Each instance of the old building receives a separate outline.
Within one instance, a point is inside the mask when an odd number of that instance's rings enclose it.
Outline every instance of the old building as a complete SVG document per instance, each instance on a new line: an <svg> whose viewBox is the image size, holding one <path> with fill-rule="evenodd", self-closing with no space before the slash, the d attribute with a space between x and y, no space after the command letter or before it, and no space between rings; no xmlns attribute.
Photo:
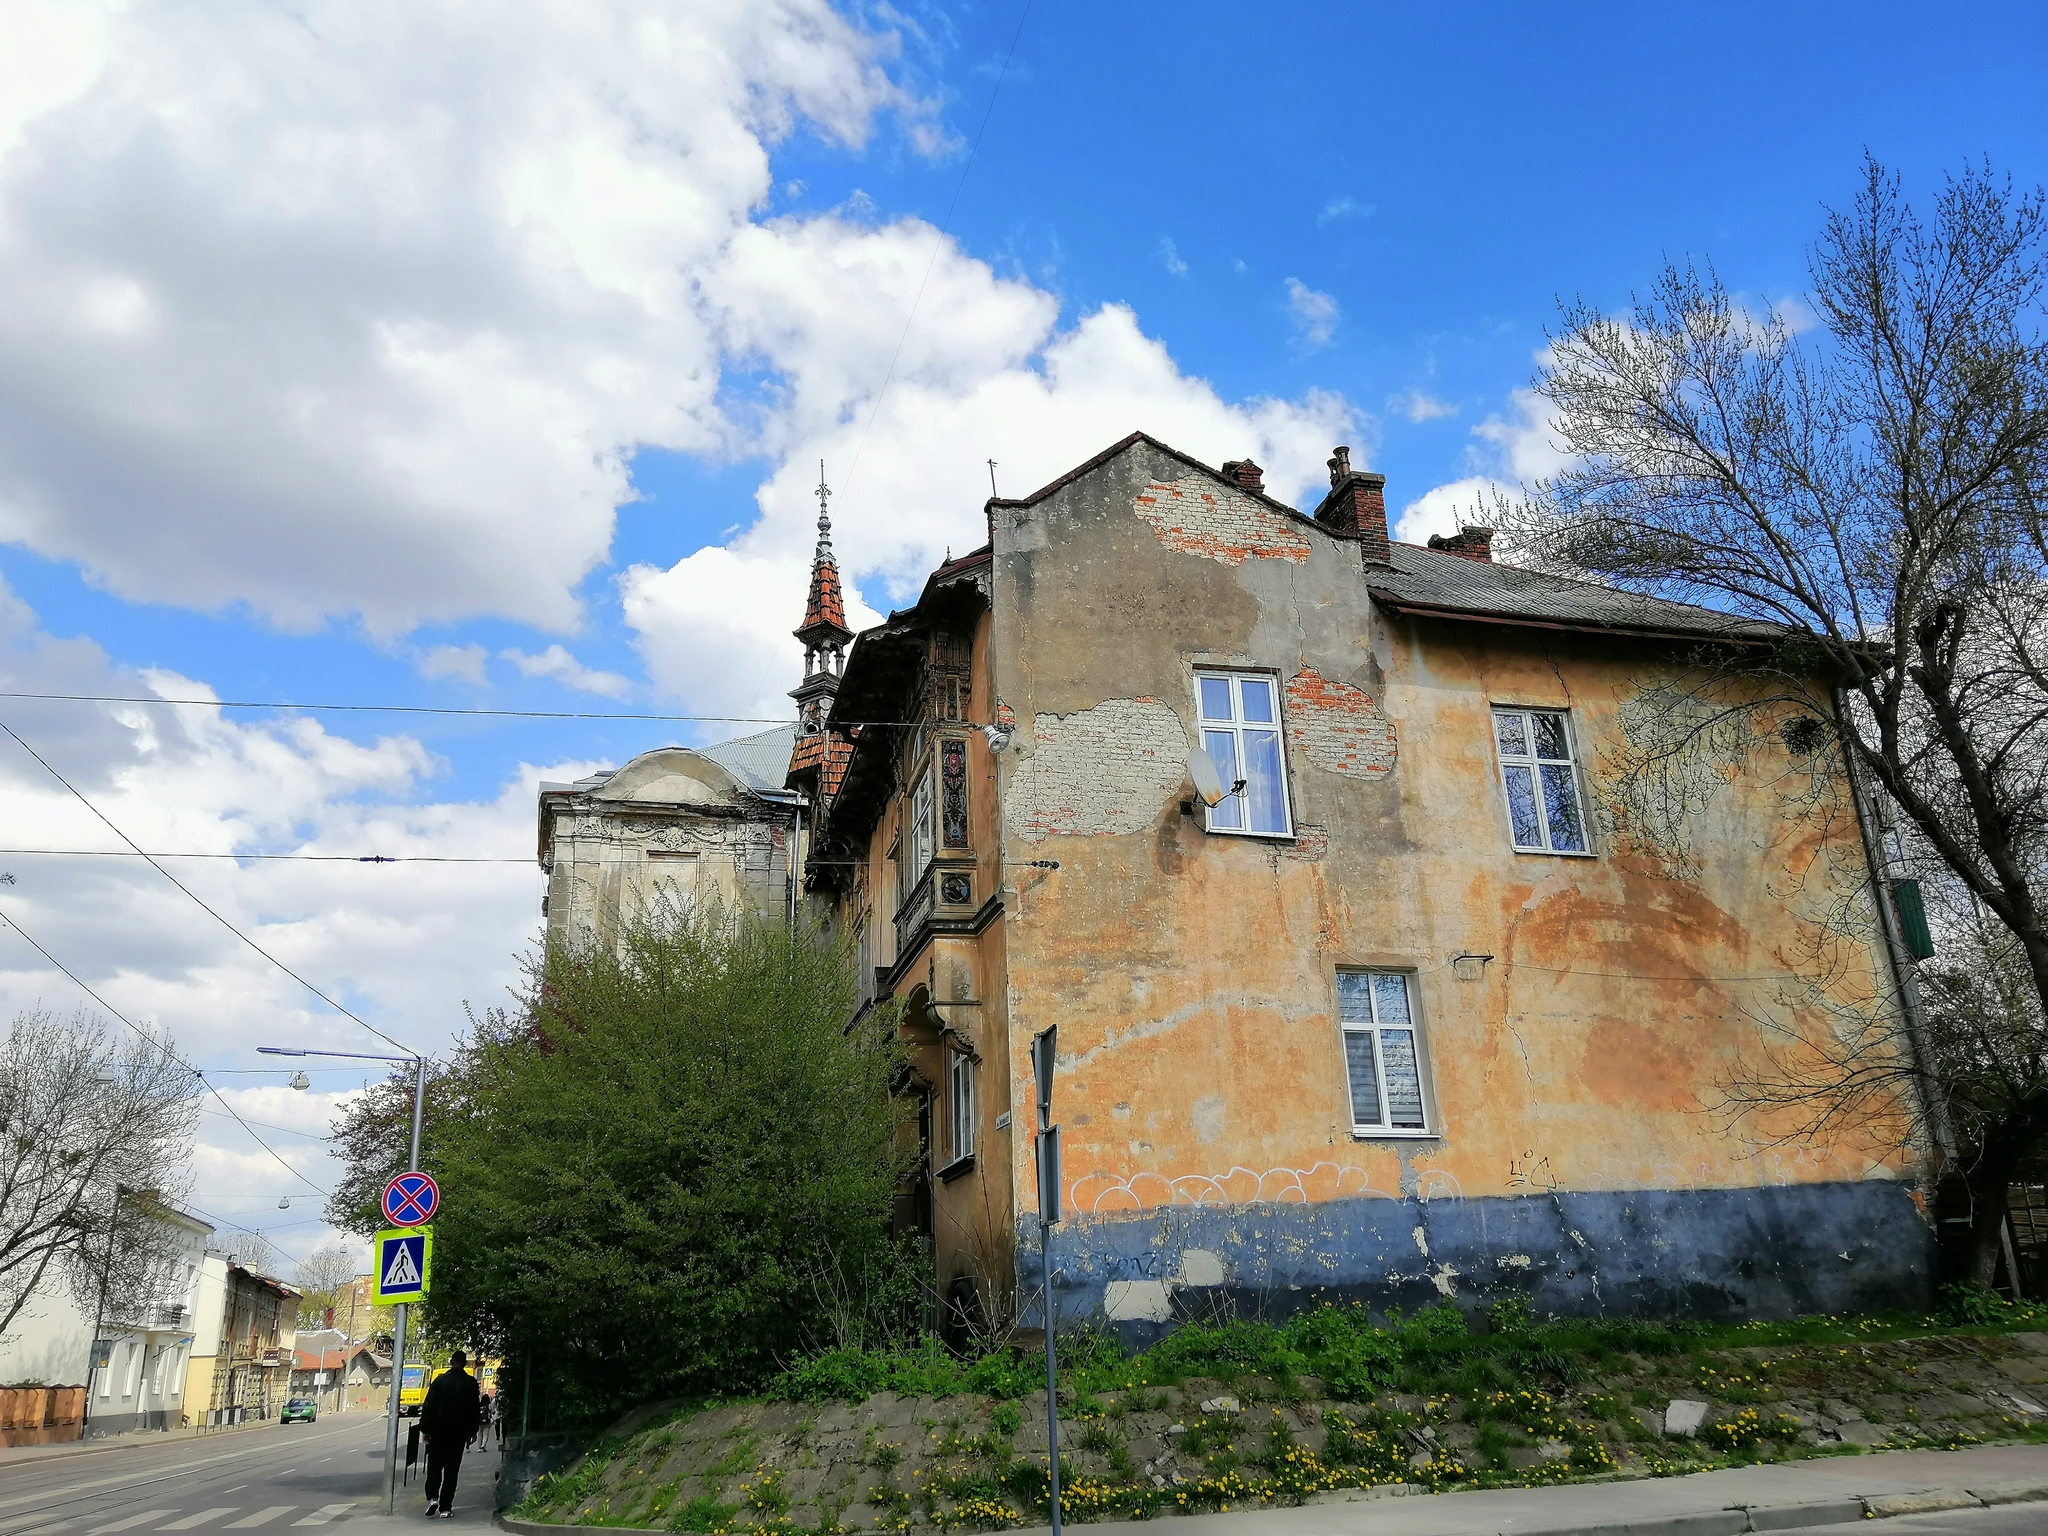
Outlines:
<svg viewBox="0 0 2048 1536"><path fill-rule="evenodd" d="M783 787L795 732L784 725L711 748L666 747L642 754L620 768L592 775L571 785L542 783L539 793L539 861L549 878L543 905L548 946L610 933L655 901L668 900L681 906L716 902L733 911L744 905L769 914L787 911L793 899L789 848L797 826L799 796Z"/></svg>
<svg viewBox="0 0 2048 1536"><path fill-rule="evenodd" d="M290 1285L236 1262L231 1256L209 1253L203 1269L192 1326L192 1352L186 1368L185 1423L191 1426L231 1424L276 1417L289 1397L300 1292Z"/></svg>
<svg viewBox="0 0 2048 1536"><path fill-rule="evenodd" d="M1066 1220L1055 1236L1061 1316L1100 1316L1138 1335L1185 1317L1355 1297L1379 1306L1524 1295L1541 1311L1758 1316L1920 1301L1933 1257L1906 1158L1879 1145L1779 1139L1776 1126L1714 1114L1730 1070L1760 1043L1763 1013L1802 991L1793 971L1818 918L1804 878L1823 864L1855 873L1834 985L1862 998L1897 995L1857 826L1788 814L1780 762L1729 777L1704 812L1690 860L1661 860L1610 844L1591 790L1625 703L1693 647L1760 643L1762 627L1495 563L1483 528L1423 548L1389 541L1382 478L1331 459L1329 494L1308 514L1266 496L1256 464L1208 466L1138 433L1025 499L987 502L990 544L934 571L916 603L852 640L817 598L838 584L822 539L811 603L804 721L788 780L818 802L809 887L858 941L867 991L904 1002L925 1157L898 1219L929 1238L955 1306L1026 1317L1037 1274L1030 1037L1058 1025L1055 1113L1064 1126ZM1207 805L1190 766L1199 748L1230 793Z"/></svg>

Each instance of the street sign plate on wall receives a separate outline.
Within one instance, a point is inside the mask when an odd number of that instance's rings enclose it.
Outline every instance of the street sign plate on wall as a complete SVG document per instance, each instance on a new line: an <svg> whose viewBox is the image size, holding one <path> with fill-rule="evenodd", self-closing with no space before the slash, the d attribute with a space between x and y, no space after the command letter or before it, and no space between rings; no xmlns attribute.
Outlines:
<svg viewBox="0 0 2048 1536"><path fill-rule="evenodd" d="M379 1306L414 1302L423 1298L429 1290L432 1250L432 1229L408 1227L379 1231L374 1244L373 1303Z"/></svg>
<svg viewBox="0 0 2048 1536"><path fill-rule="evenodd" d="M410 1170L395 1177L388 1182L383 1195L382 1208L388 1222L394 1227L422 1227L431 1221L438 1207L439 1196L437 1182L429 1175L416 1170Z"/></svg>

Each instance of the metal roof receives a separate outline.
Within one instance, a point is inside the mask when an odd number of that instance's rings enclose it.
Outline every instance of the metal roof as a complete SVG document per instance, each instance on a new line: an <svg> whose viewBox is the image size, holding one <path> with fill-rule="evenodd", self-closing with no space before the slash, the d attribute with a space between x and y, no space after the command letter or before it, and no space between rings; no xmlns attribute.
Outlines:
<svg viewBox="0 0 2048 1536"><path fill-rule="evenodd" d="M795 741L796 727L793 723L779 725L757 734L698 749L700 754L720 764L756 792L782 793Z"/></svg>
<svg viewBox="0 0 2048 1536"><path fill-rule="evenodd" d="M1671 634L1753 641L1774 639L1786 633L1779 625L1508 565L1496 564L1407 544L1393 544L1390 569L1368 568L1365 581L1375 600L1401 611L1473 617L1634 633Z"/></svg>

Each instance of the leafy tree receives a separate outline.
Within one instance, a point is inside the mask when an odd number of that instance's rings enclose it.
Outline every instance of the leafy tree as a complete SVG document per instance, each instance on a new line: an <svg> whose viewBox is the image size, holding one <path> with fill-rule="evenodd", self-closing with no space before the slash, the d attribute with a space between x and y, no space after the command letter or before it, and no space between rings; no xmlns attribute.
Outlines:
<svg viewBox="0 0 2048 1536"><path fill-rule="evenodd" d="M860 998L846 954L815 935L749 916L655 908L607 943L559 948L533 964L520 1011L479 1019L453 1064L436 1078L422 1156L444 1190L427 1321L434 1335L504 1352L532 1366L557 1415L598 1414L626 1401L688 1390L731 1390L764 1380L790 1355L831 1332L831 1302L889 1261L888 1215L904 1156L891 1084L901 1062L893 1013L882 1009L848 1031ZM345 1147L378 1150L348 1181L356 1204L335 1216L367 1231L400 1121L396 1082L358 1102L336 1132Z"/></svg>
<svg viewBox="0 0 2048 1536"><path fill-rule="evenodd" d="M1810 257L1812 334L1738 307L1711 274L1672 264L1626 315L1570 304L1535 385L1569 465L1495 513L1524 556L1635 591L1702 603L1767 625L1691 655L1679 677L1647 689L1631 711L1631 744L1614 765L1611 812L1630 833L1673 844L1732 761L1769 753L1808 765L1804 792L1825 795L1859 774L1901 818L1901 837L2007 936L1996 984L2024 986L2025 1005L1989 1020L1999 1001L1943 982L1941 1015L1956 1027L1976 1016L1997 1032L2002 1088L1993 1095L1953 1026L1940 1041L1902 1036L1914 1015L1886 995L1862 1017L1810 1032L1745 1088L1755 1106L1809 1111L1803 1128L1903 1105L1923 1144L1951 1143L1977 1201L1975 1275L1989 1282L2009 1177L2048 1131L2048 686L2048 346L2042 335L2044 204L1982 167L1946 180L1924 222L1883 167L1868 161L1853 207L1830 213ZM1949 1103L1968 1108L1945 1127Z"/></svg>

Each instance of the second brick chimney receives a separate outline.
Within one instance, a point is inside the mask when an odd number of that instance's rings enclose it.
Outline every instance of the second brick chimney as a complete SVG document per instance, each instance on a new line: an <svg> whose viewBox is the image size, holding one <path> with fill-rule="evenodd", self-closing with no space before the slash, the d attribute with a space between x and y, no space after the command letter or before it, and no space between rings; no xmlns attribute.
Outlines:
<svg viewBox="0 0 2048 1536"><path fill-rule="evenodd" d="M1494 529L1468 525L1461 527L1456 535L1430 535L1427 547L1445 553L1492 564L1491 541Z"/></svg>
<svg viewBox="0 0 2048 1536"><path fill-rule="evenodd" d="M1348 446L1338 446L1328 464L1332 489L1313 515L1316 521L1332 531L1359 539L1364 560L1369 564L1390 564L1390 542L1384 498L1385 475L1351 469Z"/></svg>
<svg viewBox="0 0 2048 1536"><path fill-rule="evenodd" d="M1263 493L1263 470L1254 462L1248 459L1241 461L1227 461L1220 466L1220 472L1225 479L1250 492Z"/></svg>

